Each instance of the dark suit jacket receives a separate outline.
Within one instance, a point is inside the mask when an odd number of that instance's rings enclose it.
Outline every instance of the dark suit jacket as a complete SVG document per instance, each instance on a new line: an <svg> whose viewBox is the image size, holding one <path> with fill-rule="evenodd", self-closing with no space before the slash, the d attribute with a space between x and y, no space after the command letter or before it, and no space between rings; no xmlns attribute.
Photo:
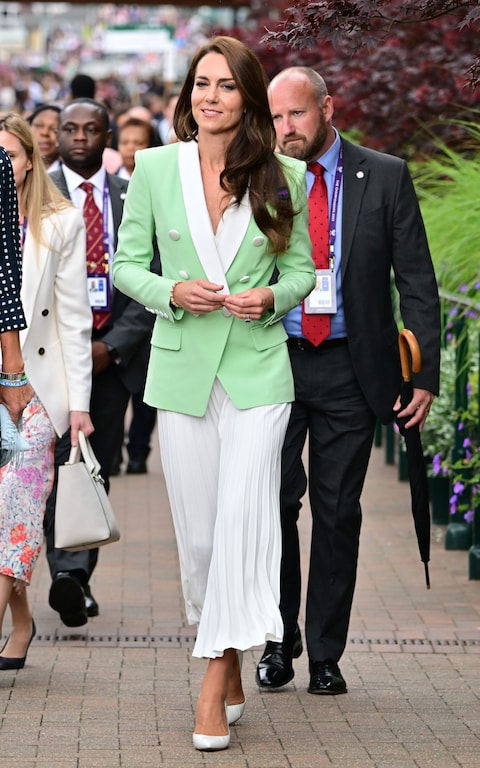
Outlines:
<svg viewBox="0 0 480 768"><path fill-rule="evenodd" d="M121 379L128 390L132 392L143 392L150 348L150 339L155 317L139 304L118 290L114 288L112 295L112 326L107 326L105 332L100 336L101 340L116 350L122 361L118 368ZM115 237L114 248L117 248L117 235L123 212L123 205L128 182L127 181L107 172L107 180L111 202ZM50 174L51 178L64 195L69 198L68 188L62 169Z"/></svg>
<svg viewBox="0 0 480 768"><path fill-rule="evenodd" d="M404 325L416 335L422 354L422 371L413 377L414 386L439 393L440 321L438 290L416 194L406 163L401 159L358 146L342 138L344 171L343 183L342 259L341 266L345 318L351 356L356 375L369 405L382 421L387 422L393 418L392 408L400 389L401 375L398 346L398 329L395 321L391 296L390 279L392 268L400 297L400 308Z"/></svg>

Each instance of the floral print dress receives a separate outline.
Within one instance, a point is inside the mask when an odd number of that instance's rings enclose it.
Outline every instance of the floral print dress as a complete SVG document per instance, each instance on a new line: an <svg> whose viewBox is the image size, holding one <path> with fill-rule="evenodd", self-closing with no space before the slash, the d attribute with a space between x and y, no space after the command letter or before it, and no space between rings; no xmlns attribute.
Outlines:
<svg viewBox="0 0 480 768"><path fill-rule="evenodd" d="M40 553L43 540L43 523L46 501L51 491L54 474L54 454L55 432L47 413L39 399L35 396L24 411L22 435L30 445L30 449L20 454L18 461L14 460L0 470L0 574L15 578L15 588L19 590L30 584L33 568Z"/></svg>

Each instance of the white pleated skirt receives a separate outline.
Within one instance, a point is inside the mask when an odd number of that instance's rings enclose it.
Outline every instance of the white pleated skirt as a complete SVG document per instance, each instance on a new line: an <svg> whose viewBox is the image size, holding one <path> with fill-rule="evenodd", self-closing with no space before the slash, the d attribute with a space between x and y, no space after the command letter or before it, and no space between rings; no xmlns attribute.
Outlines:
<svg viewBox="0 0 480 768"><path fill-rule="evenodd" d="M290 404L279 404L240 410L234 406L220 383L216 379L205 416L201 418L163 410L157 411L161 456L176 535L187 621L198 626L193 656L211 658L222 656L225 649L232 648L243 651L271 640L279 642L283 639L283 624L279 609L280 589L281 535L279 504L281 452L291 408Z"/></svg>

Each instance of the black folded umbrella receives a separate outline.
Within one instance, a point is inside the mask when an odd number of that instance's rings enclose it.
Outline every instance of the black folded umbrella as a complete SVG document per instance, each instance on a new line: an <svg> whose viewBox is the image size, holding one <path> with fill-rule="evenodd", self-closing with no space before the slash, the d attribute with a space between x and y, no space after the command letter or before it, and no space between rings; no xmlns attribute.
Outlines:
<svg viewBox="0 0 480 768"><path fill-rule="evenodd" d="M427 476L418 424L405 430L405 423L410 419L397 417L396 421L400 431L405 440L407 463L411 494L412 512L421 560L424 564L426 583L428 590L430 586L428 563L430 559L430 512ZM417 341L414 335L410 330L404 329L399 333L399 342L402 376L402 382L400 396L402 411L413 398L413 386L411 378L411 372L418 373L421 368L421 352Z"/></svg>

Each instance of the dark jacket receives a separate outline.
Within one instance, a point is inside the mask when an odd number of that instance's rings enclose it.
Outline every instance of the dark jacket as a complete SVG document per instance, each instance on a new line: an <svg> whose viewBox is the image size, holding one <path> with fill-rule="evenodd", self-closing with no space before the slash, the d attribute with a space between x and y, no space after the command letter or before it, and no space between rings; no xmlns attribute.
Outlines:
<svg viewBox="0 0 480 768"><path fill-rule="evenodd" d="M391 270L400 296L400 309L404 325L416 335L422 355L422 371L413 377L413 386L439 393L440 325L438 291L424 227L415 191L406 163L401 159L358 146L342 138L344 167L343 184L342 257L341 266L345 319L352 361L357 377L368 403L379 418L385 422L392 420L392 407L399 393L401 378L398 344L398 329L395 321L391 293Z"/></svg>

